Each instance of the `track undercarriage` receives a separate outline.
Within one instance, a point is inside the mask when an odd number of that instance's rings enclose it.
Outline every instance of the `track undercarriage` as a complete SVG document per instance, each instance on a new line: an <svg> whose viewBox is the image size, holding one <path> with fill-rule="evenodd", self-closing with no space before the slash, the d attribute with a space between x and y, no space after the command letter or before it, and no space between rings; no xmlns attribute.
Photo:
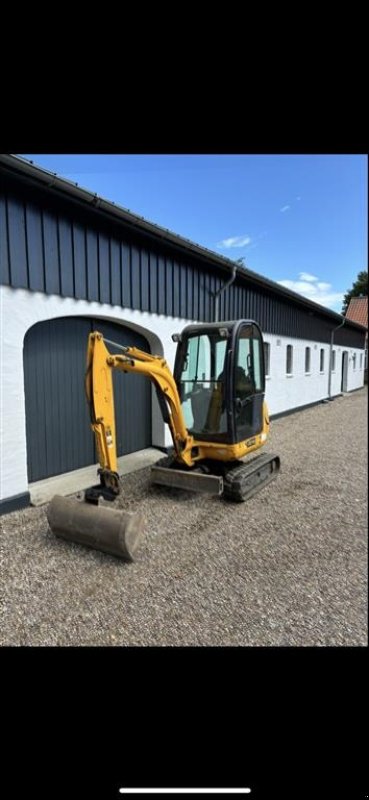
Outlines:
<svg viewBox="0 0 369 800"><path fill-rule="evenodd" d="M205 492L224 496L226 500L237 502L244 502L277 477L280 467L280 456L268 453L264 453L246 461L219 462L209 460L192 469L180 466L172 455L159 460L151 469L151 478L152 482L170 487L193 491Z"/></svg>

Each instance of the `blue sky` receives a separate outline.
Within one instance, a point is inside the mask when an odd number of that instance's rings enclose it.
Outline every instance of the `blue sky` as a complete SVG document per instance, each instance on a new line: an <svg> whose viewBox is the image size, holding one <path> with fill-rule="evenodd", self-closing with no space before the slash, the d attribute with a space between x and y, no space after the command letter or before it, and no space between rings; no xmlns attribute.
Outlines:
<svg viewBox="0 0 369 800"><path fill-rule="evenodd" d="M367 268L367 160L365 155L62 155L21 154L36 164L57 173L138 214L231 259L244 258L247 267L337 311L341 310L343 294L349 289L360 271Z"/></svg>

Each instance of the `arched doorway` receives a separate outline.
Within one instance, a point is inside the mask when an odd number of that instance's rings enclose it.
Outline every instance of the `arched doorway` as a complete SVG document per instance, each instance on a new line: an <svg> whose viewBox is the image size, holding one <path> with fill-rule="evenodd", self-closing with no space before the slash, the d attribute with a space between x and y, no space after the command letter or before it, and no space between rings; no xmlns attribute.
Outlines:
<svg viewBox="0 0 369 800"><path fill-rule="evenodd" d="M135 346L150 353L149 344L144 337L131 329L112 322L83 317L65 317L38 323L27 332L24 342L24 368L28 478L30 483L48 477L77 469L97 462L94 439L90 426L89 413L84 391L84 377L88 334L93 330L100 330L105 337L122 345ZM114 372L114 387L118 456L151 446L151 383L143 376ZM120 353L118 349L108 345L110 351Z"/></svg>

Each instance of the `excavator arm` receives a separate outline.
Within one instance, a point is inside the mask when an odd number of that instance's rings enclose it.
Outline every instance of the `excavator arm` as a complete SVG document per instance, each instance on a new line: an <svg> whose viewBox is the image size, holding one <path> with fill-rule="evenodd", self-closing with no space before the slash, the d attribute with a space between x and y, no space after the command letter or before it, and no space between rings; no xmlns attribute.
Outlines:
<svg viewBox="0 0 369 800"><path fill-rule="evenodd" d="M191 450L193 443L193 438L187 431L175 380L165 360L159 356L154 356L134 347L121 347L123 355L112 355L108 350L103 335L97 331L89 335L87 354L87 365L85 379L85 388L91 416L91 426L94 433L100 468L101 483L115 493L119 492L119 481L117 462L113 380L113 370L117 369L126 373L131 372L147 376L155 386L164 419L169 426L177 459L188 466L192 466Z"/></svg>

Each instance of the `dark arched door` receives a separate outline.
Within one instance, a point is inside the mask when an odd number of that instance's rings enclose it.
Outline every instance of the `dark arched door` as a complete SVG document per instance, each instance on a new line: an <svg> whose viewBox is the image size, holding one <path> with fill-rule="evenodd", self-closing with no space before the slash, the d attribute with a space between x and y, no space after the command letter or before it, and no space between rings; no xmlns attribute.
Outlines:
<svg viewBox="0 0 369 800"><path fill-rule="evenodd" d="M100 330L105 337L122 345L135 346L149 352L149 345L146 339L132 330L115 323L80 317L68 317L37 323L27 332L24 343L24 366L28 476L30 482L83 467L97 462L93 434L90 427L89 412L84 390L84 378L88 335L93 330ZM151 394L150 381L143 376L114 372L114 387L118 456L151 446ZM120 353L118 349L108 344L109 351Z"/></svg>

